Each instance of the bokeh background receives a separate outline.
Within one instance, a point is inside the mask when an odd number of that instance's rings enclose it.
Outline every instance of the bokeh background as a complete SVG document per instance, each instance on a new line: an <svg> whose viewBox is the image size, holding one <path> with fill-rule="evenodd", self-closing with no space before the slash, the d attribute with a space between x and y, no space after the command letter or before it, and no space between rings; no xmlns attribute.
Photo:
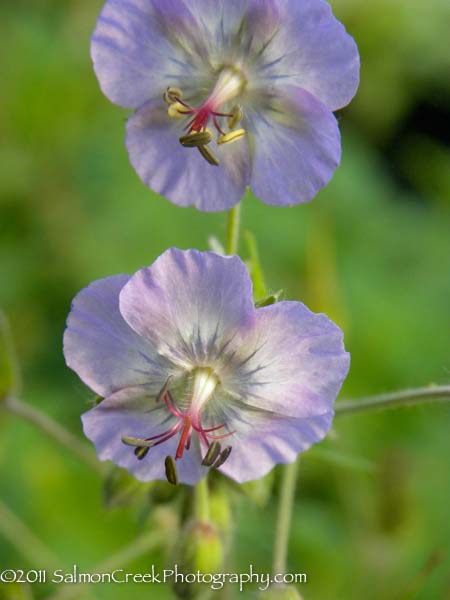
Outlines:
<svg viewBox="0 0 450 600"><path fill-rule="evenodd" d="M248 193L243 206L244 229L256 235L267 282L271 290L284 289L286 298L305 300L313 310L325 311L344 328L353 366L341 399L448 381L449 225L450 171L449 167L450 5L447 0L334 0L333 9L359 43L362 61L362 82L357 99L339 115L343 138L343 161L331 184L310 204L289 209L268 208ZM73 294L94 279L117 273L130 273L151 262L168 246L208 248L208 236L225 237L225 214L210 215L176 207L144 188L129 164L123 142L126 111L111 105L100 93L89 59L89 40L102 0L2 0L0 11L0 305L9 322L22 375L21 398L58 420L81 439L80 416L92 395L65 366L60 343ZM444 405L336 418L333 435L302 457L290 546L289 571L308 573L309 583L301 588L305 600L377 599L426 600L450 598L450 555L449 408ZM105 507L103 479L33 427L0 409L0 568L43 568L51 559L26 536L32 532L62 569L75 564L86 570L103 561L142 534L165 529L168 538L175 518L169 504L146 503L142 490L131 490L131 505L114 499ZM273 493L266 502L263 489L248 496L227 488L233 507L234 543L228 557L228 566L245 572L250 562L260 571L269 571L279 475L276 471ZM173 597L169 587L103 586L78 591L77 598ZM44 598L58 590L49 586L1 586L0 598ZM144 572L152 562L163 567L174 562L165 551L158 549L124 566ZM249 255L243 240L240 253Z"/></svg>

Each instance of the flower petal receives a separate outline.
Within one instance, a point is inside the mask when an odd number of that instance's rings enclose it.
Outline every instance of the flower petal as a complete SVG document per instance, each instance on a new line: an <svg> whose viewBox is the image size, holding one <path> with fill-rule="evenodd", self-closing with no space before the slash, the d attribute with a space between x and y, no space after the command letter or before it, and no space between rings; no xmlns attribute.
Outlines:
<svg viewBox="0 0 450 600"><path fill-rule="evenodd" d="M280 10L273 0L226 0L226 2L220 2L208 0L189 0L189 6L201 30L202 37L208 45L208 52L212 64L222 64L225 57L231 60L236 57L237 48L242 54L242 60L258 52L279 25Z"/></svg>
<svg viewBox="0 0 450 600"><path fill-rule="evenodd" d="M221 380L224 389L247 405L289 417L309 418L332 412L334 401L349 370L349 354L344 350L342 331L323 314L315 314L299 302L281 302L268 307L256 309L256 325L230 360L227 369L222 371Z"/></svg>
<svg viewBox="0 0 450 600"><path fill-rule="evenodd" d="M256 196L268 204L283 206L287 206L310 201L330 180L340 161L341 151L339 128L334 115L320 102L304 89L288 86L279 86L276 94L260 112L251 112L247 116L250 122L249 129L254 136L253 164L251 180L251 187Z"/></svg>
<svg viewBox="0 0 450 600"><path fill-rule="evenodd" d="M231 144L219 146L213 142L208 147L220 160L220 166L209 165L196 148L187 148L180 145L179 138L184 134L179 121L168 118L167 109L160 98L146 104L128 120L126 143L131 163L144 183L153 190L165 196L173 203L184 207L193 205L200 210L210 212L227 210L241 200L250 181L249 153L246 138Z"/></svg>
<svg viewBox="0 0 450 600"><path fill-rule="evenodd" d="M267 49L265 56L265 64L262 68L268 78L274 81L282 80L286 83L297 85L307 90L333 111L347 105L355 94L359 84L360 63L358 49L354 40L346 31L344 27L333 15L330 5L322 0L275 0L282 14L280 18L280 30Z"/></svg>
<svg viewBox="0 0 450 600"><path fill-rule="evenodd" d="M131 277L127 275L118 275L96 281L81 291L74 299L64 335L64 354L68 366L75 371L82 381L98 394L104 396L131 385L145 385L151 387L157 393L167 378L172 367L164 358L157 356L154 347L135 333L124 320L119 311L119 293Z"/></svg>
<svg viewBox="0 0 450 600"><path fill-rule="evenodd" d="M158 348L158 352L186 368L205 366L210 366L215 357L221 355L234 338L245 332L245 328L252 325L255 314L252 297L252 285L244 263L237 257L223 257L210 252L201 252L194 250L183 251L172 248L159 257L152 265L137 272L123 289L120 296L120 310L129 325L137 332Z"/></svg>
<svg viewBox="0 0 450 600"><path fill-rule="evenodd" d="M154 97L161 98L165 89L175 81L195 79L199 64L203 64L207 57L202 37L199 33L199 26L185 3L180 0L107 0L100 14L91 42L91 53L95 71L103 92L111 101L121 106L136 109Z"/></svg>
<svg viewBox="0 0 450 600"><path fill-rule="evenodd" d="M260 411L250 410L235 406L235 418L230 421L230 425L235 432L226 442L232 446L232 451L228 459L219 470L239 483L254 480L263 477L277 464L293 463L299 453L304 451L325 437L331 427L333 416L332 411L311 418L291 418Z"/></svg>
<svg viewBox="0 0 450 600"><path fill-rule="evenodd" d="M164 458L169 455L174 456L180 438L177 434L161 444L150 449L145 459L138 460L132 447L125 445L122 441L122 436L129 436L146 438L164 433L176 423L176 419L170 415L163 405L155 407L154 397L145 394L141 388L128 388L120 391L104 399L99 405L82 415L84 433L94 443L99 460L110 460L117 465L126 469L142 482L155 479L166 480ZM193 485L206 475L206 469L201 466L201 456L198 442L194 436L190 449L184 453L183 458L177 462L177 469L180 482Z"/></svg>

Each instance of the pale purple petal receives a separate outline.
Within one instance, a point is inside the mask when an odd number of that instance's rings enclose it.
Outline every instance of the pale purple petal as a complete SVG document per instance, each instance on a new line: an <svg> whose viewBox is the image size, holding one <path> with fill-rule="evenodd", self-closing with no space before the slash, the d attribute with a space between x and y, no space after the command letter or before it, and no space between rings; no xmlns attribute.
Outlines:
<svg viewBox="0 0 450 600"><path fill-rule="evenodd" d="M290 86L280 86L264 112L253 112L248 115L250 123L249 129L254 137L253 152L253 165L251 179L251 187L256 196L268 204L282 206L293 205L310 201L330 180L339 164L341 155L340 135L337 121L329 109L305 90Z"/></svg>
<svg viewBox="0 0 450 600"><path fill-rule="evenodd" d="M206 59L206 52L199 31L197 23L187 6L180 0L107 0L101 12L91 42L91 53L95 71L103 92L113 102L124 107L137 109L152 98L162 99L162 92L180 78L196 81L199 69Z"/></svg>
<svg viewBox="0 0 450 600"><path fill-rule="evenodd" d="M154 397L144 395L141 388L129 388L110 396L82 416L84 433L94 444L98 456L102 461L109 460L126 469L142 482L157 479L166 480L164 458L169 455L174 456L179 440L179 435L175 435L169 440L150 449L146 457L138 461L133 448L124 444L121 440L122 436L140 437L145 438L161 434L172 427L177 421L162 405L155 407ZM193 485L206 475L207 469L201 466L201 456L197 439L193 439L191 447L176 464L180 482Z"/></svg>
<svg viewBox="0 0 450 600"><path fill-rule="evenodd" d="M299 302L281 302L268 307L257 309L255 327L238 349L221 375L222 384L225 390L248 405L289 417L308 418L332 412L334 401L347 374L349 367L349 355L344 349L342 331L323 314L315 314Z"/></svg>
<svg viewBox="0 0 450 600"><path fill-rule="evenodd" d="M159 391L169 374L172 366L164 358L157 355L153 345L136 334L119 313L119 294L123 287L131 278L127 275L118 275L96 281L78 293L73 301L64 336L64 354L68 366L75 371L82 381L98 394L102 396L108 395L122 388L133 385L145 385Z"/></svg>
<svg viewBox="0 0 450 600"><path fill-rule="evenodd" d="M252 411L243 406L236 405L232 408L227 408L230 426L236 432L223 442L223 446L232 445L232 451L226 463L220 468L221 472L240 483L263 477L277 464L293 463L297 458L298 454L308 449L315 443L323 439L331 427L333 416L332 411L311 418L292 418L261 411Z"/></svg>
<svg viewBox="0 0 450 600"><path fill-rule="evenodd" d="M258 51L279 25L280 11L276 4L273 0L226 0L226 2L220 2L208 0L189 0L189 7L197 22L203 38L208 45L208 52L214 65L214 57L223 61L224 53L228 53L230 59L236 55L236 49L238 45L241 53L249 55Z"/></svg>
<svg viewBox="0 0 450 600"><path fill-rule="evenodd" d="M129 325L139 334L157 347L159 353L188 367L210 366L211 361L222 354L231 343L235 343L253 323L254 313L251 281L244 263L237 257L225 257L209 252L201 252L194 250L183 251L172 248L159 257L152 265L137 272L123 289L120 295L120 310Z"/></svg>
<svg viewBox="0 0 450 600"><path fill-rule="evenodd" d="M354 40L346 31L344 27L333 15L330 5L322 0L276 0L276 4L283 13L280 19L280 29L268 47L264 57L264 66L260 69L271 81L298 85L311 93L333 111L347 105L355 94L359 84L359 75L360 65L358 49Z"/></svg>
<svg viewBox="0 0 450 600"><path fill-rule="evenodd" d="M186 123L168 118L167 107L159 98L138 110L128 121L126 143L131 163L144 183L156 192L165 196L174 203L180 206L194 206L199 209L208 212L227 210L241 200L250 181L249 151L246 139L228 145L218 146L214 142L208 146L220 160L220 166L209 165L200 154L197 148L184 148L178 140L185 132L182 128Z"/></svg>

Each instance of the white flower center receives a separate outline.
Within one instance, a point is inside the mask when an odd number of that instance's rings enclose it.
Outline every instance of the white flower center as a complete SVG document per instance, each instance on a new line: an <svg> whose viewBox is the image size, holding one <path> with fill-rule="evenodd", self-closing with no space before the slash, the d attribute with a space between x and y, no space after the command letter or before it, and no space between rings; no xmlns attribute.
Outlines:
<svg viewBox="0 0 450 600"><path fill-rule="evenodd" d="M208 368L199 368L194 371L194 376L192 396L190 411L191 415L196 419L200 416L202 410L208 401L210 400L219 380L212 370Z"/></svg>

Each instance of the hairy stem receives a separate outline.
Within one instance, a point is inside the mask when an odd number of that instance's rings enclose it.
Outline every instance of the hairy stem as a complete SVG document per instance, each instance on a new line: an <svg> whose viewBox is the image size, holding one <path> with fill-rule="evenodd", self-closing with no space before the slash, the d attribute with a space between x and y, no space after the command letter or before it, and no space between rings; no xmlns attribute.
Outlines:
<svg viewBox="0 0 450 600"><path fill-rule="evenodd" d="M2 401L2 406L11 413L22 418L32 424L55 441L69 450L88 466L98 472L103 473L102 467L90 449L74 435L49 417L35 408L20 400L11 396Z"/></svg>
<svg viewBox="0 0 450 600"><path fill-rule="evenodd" d="M289 537L295 497L298 467L298 461L283 467L283 471L280 492L273 556L273 574L282 574L286 573Z"/></svg>
<svg viewBox="0 0 450 600"><path fill-rule="evenodd" d="M236 254L238 253L239 241L240 222L241 210L241 202L231 209L228 213L228 222L227 229L226 246L225 250L227 255Z"/></svg>
<svg viewBox="0 0 450 600"><path fill-rule="evenodd" d="M358 400L338 402L335 407L336 415L348 414L385 409L392 409L426 403L443 402L450 400L450 385L445 386L436 386L405 390L397 392L378 395L372 397L362 398Z"/></svg>

